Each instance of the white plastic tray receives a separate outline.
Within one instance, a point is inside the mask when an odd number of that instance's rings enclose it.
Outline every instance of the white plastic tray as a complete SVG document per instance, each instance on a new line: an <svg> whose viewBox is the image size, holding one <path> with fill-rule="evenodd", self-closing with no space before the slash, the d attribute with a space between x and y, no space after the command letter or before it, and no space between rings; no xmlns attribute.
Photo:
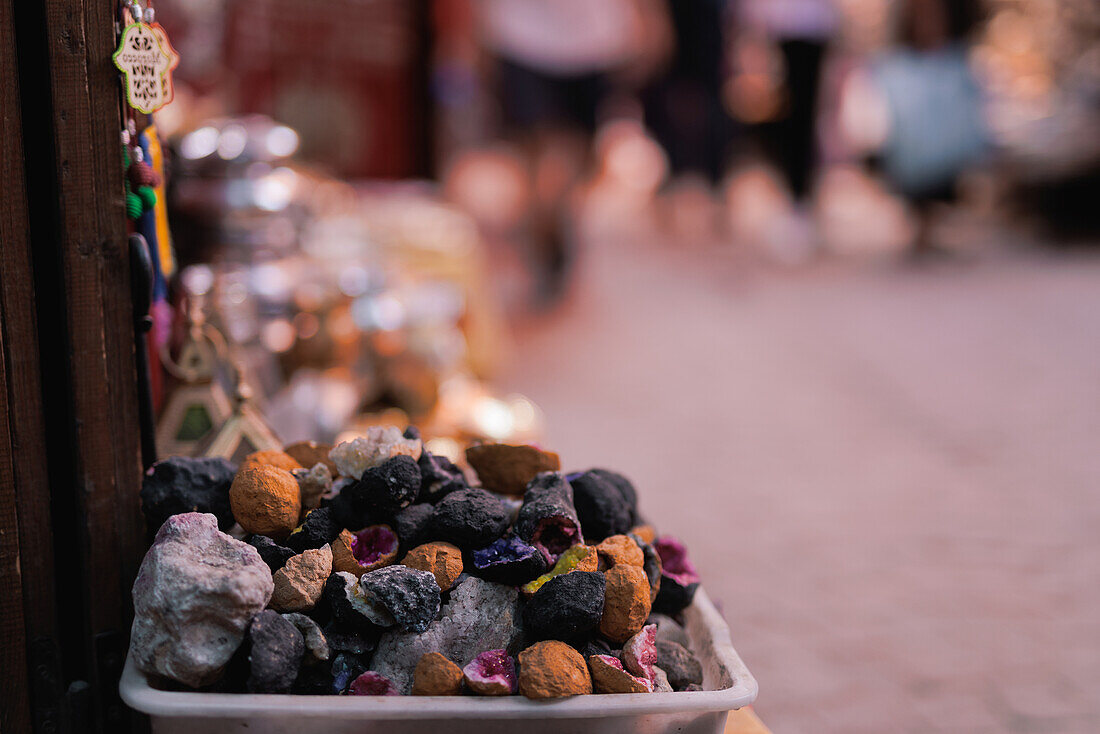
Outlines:
<svg viewBox="0 0 1100 734"><path fill-rule="evenodd" d="M130 707L150 715L154 734L198 734L247 731L253 734L305 734L316 731L326 734L460 734L467 731L482 734L583 734L589 732L603 734L721 734L728 711L753 702L759 687L731 644L728 627L701 588L684 614L686 628L704 671L704 691L670 693L589 695L551 701L532 701L519 696L503 698L455 697L376 697L172 692L154 689L128 656L120 685L120 696Z"/></svg>

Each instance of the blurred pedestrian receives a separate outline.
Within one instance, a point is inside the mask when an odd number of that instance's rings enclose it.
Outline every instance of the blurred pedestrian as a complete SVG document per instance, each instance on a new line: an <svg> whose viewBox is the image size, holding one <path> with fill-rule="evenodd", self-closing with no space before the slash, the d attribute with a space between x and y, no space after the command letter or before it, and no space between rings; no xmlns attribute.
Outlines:
<svg viewBox="0 0 1100 734"><path fill-rule="evenodd" d="M671 58L644 92L645 121L668 155L672 176L694 173L704 176L712 185L717 184L725 172L733 123L722 105L727 16L727 0L689 0L668 3L675 48Z"/></svg>
<svg viewBox="0 0 1100 734"><path fill-rule="evenodd" d="M668 53L669 32L663 0L480 0L482 40L495 59L505 134L521 146L528 165L532 204L531 219L535 258L541 277L539 293L543 302L552 302L564 292L573 255L569 231L569 195L589 163L591 141L607 99L618 84L639 84Z"/></svg>
<svg viewBox="0 0 1100 734"><path fill-rule="evenodd" d="M741 19L748 33L765 35L776 46L782 61L785 96L785 104L765 135L765 150L780 169L796 203L805 200L813 183L817 156L816 129L821 72L828 42L838 28L838 16L831 0L741 0Z"/></svg>
<svg viewBox="0 0 1100 734"><path fill-rule="evenodd" d="M969 36L979 17L978 4L972 0L905 0L899 9L896 46L871 62L868 73L854 77L842 104L841 115L849 129L867 127L867 118L881 118L880 131L871 136L874 166L880 167L889 184L912 205L918 220L912 253L919 257L941 252L935 245L932 232L936 206L954 200L959 174L983 160L991 142L984 117L981 91L968 63Z"/></svg>

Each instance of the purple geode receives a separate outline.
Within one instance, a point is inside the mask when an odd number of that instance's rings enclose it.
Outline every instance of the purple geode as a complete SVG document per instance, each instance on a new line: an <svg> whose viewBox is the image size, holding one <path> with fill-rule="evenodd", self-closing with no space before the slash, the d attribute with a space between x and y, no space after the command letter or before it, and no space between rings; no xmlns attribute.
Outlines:
<svg viewBox="0 0 1100 734"><path fill-rule="evenodd" d="M354 538L351 544L351 550L354 557L363 567L368 567L386 557L393 556L397 553L399 542L397 534L386 525L372 525L354 534Z"/></svg>
<svg viewBox="0 0 1100 734"><path fill-rule="evenodd" d="M516 692L518 679L514 660L503 648L481 652L463 668L464 679L468 688L478 694L491 696L510 695Z"/></svg>
<svg viewBox="0 0 1100 734"><path fill-rule="evenodd" d="M659 590L653 605L653 611L668 615L675 615L691 604L699 583L699 577L687 554L686 548L682 542L672 536L664 536L657 539L653 545L661 560L661 578Z"/></svg>
<svg viewBox="0 0 1100 734"><path fill-rule="evenodd" d="M474 573L487 580L512 586L522 585L544 573L548 567L543 553L537 548L516 537L500 538L485 548L474 550L472 554Z"/></svg>
<svg viewBox="0 0 1100 734"><path fill-rule="evenodd" d="M364 696L396 696L401 695L392 682L386 677L374 671L366 671L353 680L348 689L349 695Z"/></svg>
<svg viewBox="0 0 1100 734"><path fill-rule="evenodd" d="M548 565L553 563L565 550L584 541L574 502L573 489L560 472L545 472L538 475L529 483L515 523L516 535L542 552Z"/></svg>

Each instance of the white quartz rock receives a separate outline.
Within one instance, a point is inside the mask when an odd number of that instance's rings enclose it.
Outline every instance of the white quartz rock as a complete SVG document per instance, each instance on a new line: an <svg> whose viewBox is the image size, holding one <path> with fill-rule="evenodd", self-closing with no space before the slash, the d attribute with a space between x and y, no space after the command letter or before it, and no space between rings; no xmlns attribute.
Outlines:
<svg viewBox="0 0 1100 734"><path fill-rule="evenodd" d="M131 637L131 651L138 668L147 674L168 678L192 687L199 687L215 682L241 643L251 619L266 606L274 590L271 571L253 547L219 531L214 514L186 513L172 516L163 524L142 563L133 588L135 616Z"/></svg>

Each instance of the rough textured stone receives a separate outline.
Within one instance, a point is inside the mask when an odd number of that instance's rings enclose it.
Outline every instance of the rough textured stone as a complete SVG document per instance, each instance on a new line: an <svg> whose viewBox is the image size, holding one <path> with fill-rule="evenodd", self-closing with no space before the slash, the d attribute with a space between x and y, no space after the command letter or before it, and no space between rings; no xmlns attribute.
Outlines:
<svg viewBox="0 0 1100 734"><path fill-rule="evenodd" d="M376 513L391 514L411 504L419 493L421 481L421 475L416 461L410 456L400 455L388 459L375 466L368 468L357 482L341 491L340 497L351 501L353 507Z"/></svg>
<svg viewBox="0 0 1100 734"><path fill-rule="evenodd" d="M652 625L647 625L625 643L622 650L621 659L626 669L634 674L653 681L656 675L655 668L657 655L656 648L656 627Z"/></svg>
<svg viewBox="0 0 1100 734"><path fill-rule="evenodd" d="M701 684L703 677L702 667L699 661L688 649L676 642L660 639L659 630L656 641L657 659L657 666L665 672L669 683L674 690L679 691L686 689L690 684Z"/></svg>
<svg viewBox="0 0 1100 734"><path fill-rule="evenodd" d="M653 669L654 674L652 679L654 692L662 693L673 692L674 690L671 685L664 670L655 665Z"/></svg>
<svg viewBox="0 0 1100 734"><path fill-rule="evenodd" d="M579 520L573 502L573 491L569 484L559 472L546 472L536 476L527 486L515 523L515 531L518 536L543 552L548 563L553 563L565 550L584 541Z"/></svg>
<svg viewBox="0 0 1100 734"><path fill-rule="evenodd" d="M169 457L154 464L146 471L141 490L142 508L150 531L157 529L172 515L193 512L210 513L216 515L220 528L229 528L234 522L229 500L229 489L235 473L234 465L222 458Z"/></svg>
<svg viewBox="0 0 1100 734"><path fill-rule="evenodd" d="M240 469L251 468L257 466L271 466L290 471L303 468L303 465L292 457L282 451L274 450L264 450L250 453L241 464Z"/></svg>
<svg viewBox="0 0 1100 734"><path fill-rule="evenodd" d="M292 470L292 474L299 484L302 506L304 510L311 510L319 507L323 496L332 490L333 482L333 476L331 470L325 463L317 462L308 469L304 468Z"/></svg>
<svg viewBox="0 0 1100 734"><path fill-rule="evenodd" d="M234 479L229 493L233 514L239 524L248 532L268 536L276 540L284 539L297 525L301 507L298 483L290 472L273 466L259 465L240 470Z"/></svg>
<svg viewBox="0 0 1100 734"><path fill-rule="evenodd" d="M421 487L418 499L421 502L437 502L451 492L470 488L463 472L446 457L434 455L426 450L421 455L418 463L422 478Z"/></svg>
<svg viewBox="0 0 1100 734"><path fill-rule="evenodd" d="M303 637L304 647L303 664L317 664L331 660L331 651L326 636L318 624L311 618L301 613L293 612L283 614L282 617L293 625Z"/></svg>
<svg viewBox="0 0 1100 734"><path fill-rule="evenodd" d="M348 689L349 695L364 696L394 696L401 695L389 679L373 671L366 671L353 680Z"/></svg>
<svg viewBox="0 0 1100 734"><path fill-rule="evenodd" d="M332 685L331 692L338 695L345 692L353 680L368 670L367 660L361 656L349 653L340 653L335 656L331 667Z"/></svg>
<svg viewBox="0 0 1100 734"><path fill-rule="evenodd" d="M344 529L331 544L333 559L333 570L350 573L358 577L370 571L393 564L396 560L399 548L397 536L387 525L375 525L364 528L356 534Z"/></svg>
<svg viewBox="0 0 1100 734"><path fill-rule="evenodd" d="M375 620L379 612L374 605L367 602L359 586L359 577L350 573L337 571L332 574L327 581L323 592L323 596L334 620L346 629L367 632L375 630L378 625ZM393 620L389 618L387 623L392 624Z"/></svg>
<svg viewBox="0 0 1100 734"><path fill-rule="evenodd" d="M593 655L608 655L617 658L620 651L616 651L612 650L611 645L605 640L597 635L592 635L580 645L574 645L586 660Z"/></svg>
<svg viewBox="0 0 1100 734"><path fill-rule="evenodd" d="M452 590L449 603L443 607L440 618L432 623L425 632L417 634L392 630L385 632L380 639L372 663L372 668L389 677L403 693L411 689L415 665L426 652L439 652L452 661L468 661L484 649L508 648L517 631L515 616L517 593L516 589L485 581L475 577L468 577Z"/></svg>
<svg viewBox="0 0 1100 734"><path fill-rule="evenodd" d="M462 553L457 547L449 543L438 541L418 546L410 551L401 562L404 566L432 573L440 589L444 591L451 589L463 570Z"/></svg>
<svg viewBox="0 0 1100 734"><path fill-rule="evenodd" d="M270 538L262 535L250 535L246 542L256 549L273 574L285 565L288 560L296 554L294 550L279 544Z"/></svg>
<svg viewBox="0 0 1100 734"><path fill-rule="evenodd" d="M625 670L619 659L609 655L592 655L587 658L594 691L598 693L616 694L621 693L645 693L652 692L653 688L651 681L641 677L635 676Z"/></svg>
<svg viewBox="0 0 1100 734"><path fill-rule="evenodd" d="M615 642L624 642L638 632L643 627L651 609L648 578L643 570L637 566L621 564L611 568L605 573L606 583L605 600L602 617L599 622L600 632L609 639Z"/></svg>
<svg viewBox="0 0 1100 734"><path fill-rule="evenodd" d="M249 650L250 673L247 683L247 691L255 693L285 693L290 691L298 674L304 650L304 640L297 628L274 611L264 610L253 618L249 627Z"/></svg>
<svg viewBox="0 0 1100 734"><path fill-rule="evenodd" d="M431 539L431 534L429 530L434 509L433 505L426 503L413 504L397 513L392 520L392 528L397 534L402 548L410 549Z"/></svg>
<svg viewBox="0 0 1100 734"><path fill-rule="evenodd" d="M555 577L541 587L525 605L522 613L525 631L535 639L573 640L599 625L605 607L605 576L598 572L584 572L578 571Z"/></svg>
<svg viewBox="0 0 1100 734"><path fill-rule="evenodd" d="M339 620L334 620L324 630L330 649L335 653L348 653L360 656L369 656L376 648L381 629L373 626L366 629L347 624Z"/></svg>
<svg viewBox="0 0 1100 734"><path fill-rule="evenodd" d="M540 576L548 568L545 558L540 550L515 537L498 539L485 548L474 550L472 554L473 566L472 572L488 580L514 586L527 583Z"/></svg>
<svg viewBox="0 0 1100 734"><path fill-rule="evenodd" d="M320 597L332 569L332 553L328 545L317 549L309 549L289 559L285 565L273 575L274 590L270 603L272 608L282 612L299 612L312 609Z"/></svg>
<svg viewBox="0 0 1100 734"><path fill-rule="evenodd" d="M165 677L193 687L203 686L214 681L240 644L251 619L265 607L273 591L271 573L255 548L218 531L216 517L210 514L187 513L172 516L162 526L141 565L133 588L134 620L131 641L132 654L139 669L151 675Z"/></svg>
<svg viewBox="0 0 1100 734"><path fill-rule="evenodd" d="M657 613L652 613L646 624L655 624L657 627L656 638L658 641L665 640L677 643L690 650L691 644L690 639L686 631L682 626L669 616Z"/></svg>
<svg viewBox="0 0 1100 734"><path fill-rule="evenodd" d="M656 538L656 532L652 525L645 524L637 525L630 529L628 534L636 537L646 544L652 544Z"/></svg>
<svg viewBox="0 0 1100 734"><path fill-rule="evenodd" d="M328 454L333 449L331 445L310 441L300 441L284 447L284 452L293 458L303 467L313 467L318 463L324 464L332 477L339 473L334 462L329 459Z"/></svg>
<svg viewBox="0 0 1100 734"><path fill-rule="evenodd" d="M464 674L462 669L443 655L437 652L430 652L422 655L416 666L414 673L414 680L411 691L412 695L429 696L448 696L461 694Z"/></svg>
<svg viewBox="0 0 1100 734"><path fill-rule="evenodd" d="M651 603L655 603L656 599L659 594L662 576L662 564L659 555L653 545L648 543L641 546L644 559L642 567L646 574L649 581Z"/></svg>
<svg viewBox="0 0 1100 734"><path fill-rule="evenodd" d="M533 446L523 445L519 446L495 443L488 443L467 448L466 453L467 460L477 473L482 485L503 494L516 495L523 495L529 482L539 473L560 470L560 459L557 453L542 451Z"/></svg>
<svg viewBox="0 0 1100 734"><path fill-rule="evenodd" d="M397 624L408 632L423 632L434 619L440 608L441 599L439 587L432 573L397 564L363 574L359 582L361 591L367 603L382 606ZM387 626L381 621L375 620L378 625Z"/></svg>
<svg viewBox="0 0 1100 734"><path fill-rule="evenodd" d="M379 464L393 456L406 455L416 460L421 456L422 446L420 439L406 439L400 429L392 426L372 426L367 429L367 435L339 444L329 452L329 458L336 466L340 475L359 479L368 468Z"/></svg>
<svg viewBox="0 0 1100 734"><path fill-rule="evenodd" d="M633 525L633 515L631 507L619 487L607 477L605 473L591 471L583 473L571 474L566 477L573 489L574 503L584 536L589 543L597 543L610 535L625 534Z"/></svg>
<svg viewBox="0 0 1100 734"><path fill-rule="evenodd" d="M657 539L653 545L660 557L662 572L659 591L653 605L654 611L675 616L690 604L699 585L699 578L695 569L688 557L686 547L678 540L670 536L664 536Z"/></svg>
<svg viewBox="0 0 1100 734"><path fill-rule="evenodd" d="M463 678L469 690L480 695L493 696L513 695L517 688L517 678L515 660L503 649L481 652L463 668Z"/></svg>
<svg viewBox="0 0 1100 734"><path fill-rule="evenodd" d="M635 524L639 522L637 514L637 506L638 502L637 493L632 483L624 476L616 472L604 469L595 468L590 470L590 473L603 479L613 485L618 491L630 509L631 517L631 523Z"/></svg>
<svg viewBox="0 0 1100 734"><path fill-rule="evenodd" d="M482 489L458 490L449 494L435 506L430 527L434 536L453 543L463 550L470 550L484 547L501 536L507 527L507 512L500 500L494 494Z"/></svg>
<svg viewBox="0 0 1100 734"><path fill-rule="evenodd" d="M626 535L613 535L600 542L596 547L600 562L600 570L605 570L616 565L624 564L630 566L643 567L645 558L641 547L633 539Z"/></svg>
<svg viewBox="0 0 1100 734"><path fill-rule="evenodd" d="M329 545L339 534L341 530L333 517L333 510L327 507L309 511L302 522L284 541L284 545L299 553L307 549L318 548Z"/></svg>
<svg viewBox="0 0 1100 734"><path fill-rule="evenodd" d="M553 578L574 571L598 571L598 556L594 547L579 545L571 548L562 554L549 572L529 582L522 587L522 591L526 597L535 593L546 583Z"/></svg>
<svg viewBox="0 0 1100 734"><path fill-rule="evenodd" d="M537 643L519 654L520 671L518 684L520 693L530 699L545 699L587 694L592 692L592 682L585 660L576 650L562 642L553 639Z"/></svg>

